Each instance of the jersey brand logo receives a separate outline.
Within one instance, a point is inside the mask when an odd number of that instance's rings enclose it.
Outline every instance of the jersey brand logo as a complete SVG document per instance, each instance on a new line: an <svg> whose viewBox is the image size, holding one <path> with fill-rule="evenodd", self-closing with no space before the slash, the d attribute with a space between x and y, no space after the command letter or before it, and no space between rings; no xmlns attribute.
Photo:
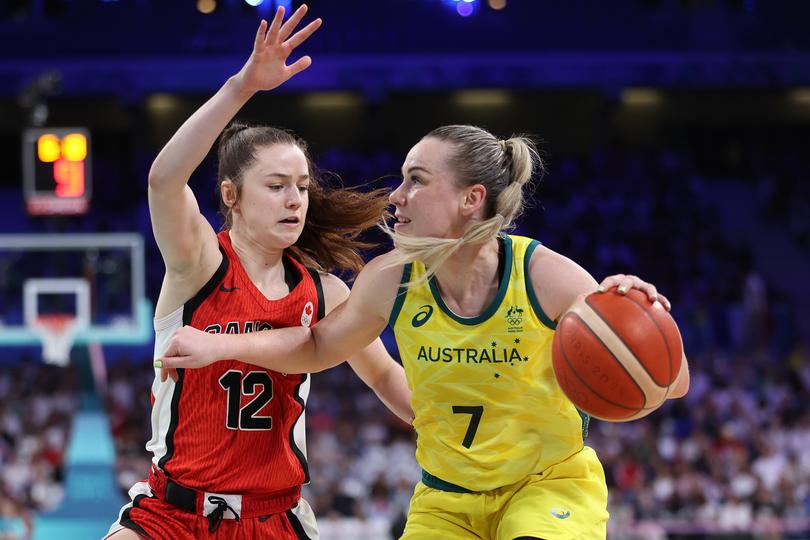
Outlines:
<svg viewBox="0 0 810 540"><path fill-rule="evenodd" d="M224 284L220 284L219 290L222 292L229 293L234 291L239 290L239 287L226 288Z"/></svg>
<svg viewBox="0 0 810 540"><path fill-rule="evenodd" d="M430 318L433 312L433 307L428 304L419 307L420 311L415 314L412 320L412 326L416 328L423 326Z"/></svg>
<svg viewBox="0 0 810 540"><path fill-rule="evenodd" d="M554 508L550 510L551 515L559 519L566 519L571 516L571 512L568 509Z"/></svg>

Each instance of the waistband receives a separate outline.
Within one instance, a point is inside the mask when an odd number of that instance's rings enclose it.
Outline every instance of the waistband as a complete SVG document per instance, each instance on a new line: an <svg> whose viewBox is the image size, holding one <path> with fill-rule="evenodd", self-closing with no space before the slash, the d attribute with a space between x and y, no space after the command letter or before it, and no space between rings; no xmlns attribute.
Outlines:
<svg viewBox="0 0 810 540"><path fill-rule="evenodd" d="M155 496L173 505L186 511L207 517L211 520L213 515L217 522L223 519L237 519L244 518L249 519L283 512L295 506L301 496L301 486L295 486L289 489L262 495L247 495L218 493L201 491L183 486L166 476L164 472L153 465L149 473L148 482L152 492Z"/></svg>
<svg viewBox="0 0 810 540"><path fill-rule="evenodd" d="M422 483L431 488L443 491L459 493L474 493L473 491L441 479L429 473L423 469L422 472Z"/></svg>

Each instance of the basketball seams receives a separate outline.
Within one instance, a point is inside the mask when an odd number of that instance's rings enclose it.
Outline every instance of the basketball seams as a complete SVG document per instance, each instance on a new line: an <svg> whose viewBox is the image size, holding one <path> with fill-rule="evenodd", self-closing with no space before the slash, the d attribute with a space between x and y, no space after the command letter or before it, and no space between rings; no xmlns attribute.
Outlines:
<svg viewBox="0 0 810 540"><path fill-rule="evenodd" d="M657 382L653 375L641 361L639 361L638 357L614 326L598 311L597 307L592 304L586 296L585 304L604 326L609 330L611 335L617 340L635 362L636 365L641 368L644 374L655 387L667 390L670 385L662 385ZM646 317L650 317L648 313L637 303L633 304L639 307ZM666 343L665 337L661 335L662 340ZM656 327L660 333L660 329L657 325Z"/></svg>
<svg viewBox="0 0 810 540"><path fill-rule="evenodd" d="M652 402L652 407L658 407L665 397L669 387L660 385L653 378L642 363L612 326L588 303L586 299L575 304L571 311L578 313L588 327L606 346L623 367L627 369L631 376L641 387L646 398L645 407ZM624 358L627 363L618 360Z"/></svg>
<svg viewBox="0 0 810 540"><path fill-rule="evenodd" d="M576 310L572 310L571 312L564 316L559 325L562 326L563 321L569 317L574 317L582 323L582 327L590 332L593 336L615 360L615 361L627 375L632 384L638 389L643 399L643 404L641 408L632 407L616 402L604 396L596 390L587 382L583 378L575 368L573 364L569 358L564 345L564 341L560 339L560 350L567 365L581 383L595 395L606 402L618 407L632 412L645 409L647 404L647 395L624 365L610 348L579 314Z"/></svg>
<svg viewBox="0 0 810 540"><path fill-rule="evenodd" d="M667 374L669 379L672 380L673 366L674 361L672 352L669 345L669 342L663 330L654 316L649 313L645 306L628 294L625 297L639 307L648 319L654 324L662 339L667 352L668 367ZM672 384L670 383L667 388Z"/></svg>
<svg viewBox="0 0 810 540"><path fill-rule="evenodd" d="M659 408L666 399L672 386L673 370L677 368L675 356L682 342L677 326L660 304L649 306L643 302L643 292L633 290L627 296L630 302L624 302L621 294L594 294L580 296L559 321L552 348L552 364L561 387L575 405L597 418L618 422L625 422L640 418ZM660 361L664 355L668 363ZM644 312L644 317L639 316L639 311ZM641 392L641 399L635 394Z"/></svg>

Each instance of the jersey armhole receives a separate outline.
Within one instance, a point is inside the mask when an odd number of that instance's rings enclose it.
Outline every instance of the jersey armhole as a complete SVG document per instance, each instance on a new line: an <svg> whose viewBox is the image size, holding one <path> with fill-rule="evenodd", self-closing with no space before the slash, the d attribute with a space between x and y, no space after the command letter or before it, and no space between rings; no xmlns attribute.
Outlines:
<svg viewBox="0 0 810 540"><path fill-rule="evenodd" d="M536 240L532 240L524 255L524 276L526 291L533 309L535 313L542 323L552 330L556 330L556 323L548 317L543 310L535 293L533 286L529 268L531 257L534 251L541 243Z"/></svg>
<svg viewBox="0 0 810 540"><path fill-rule="evenodd" d="M403 266L403 272L395 301L393 305L388 324L391 329L394 330L394 326L406 299L408 288L406 284L410 281L410 279L412 268L412 263L408 263Z"/></svg>
<svg viewBox="0 0 810 540"><path fill-rule="evenodd" d="M316 289L318 306L317 307L317 320L320 321L325 317L325 304L323 288L319 274L317 270L307 267L307 270L313 280Z"/></svg>
<svg viewBox="0 0 810 540"><path fill-rule="evenodd" d="M219 247L222 256L222 260L219 266L212 276L200 290L190 299L183 304L183 325L189 325L195 311L223 280L229 268L230 260L226 251L220 242Z"/></svg>

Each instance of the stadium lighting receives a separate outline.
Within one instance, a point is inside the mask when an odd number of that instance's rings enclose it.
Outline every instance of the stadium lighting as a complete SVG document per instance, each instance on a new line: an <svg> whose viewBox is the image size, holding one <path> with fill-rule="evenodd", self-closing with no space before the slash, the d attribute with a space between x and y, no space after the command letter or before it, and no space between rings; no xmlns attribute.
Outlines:
<svg viewBox="0 0 810 540"><path fill-rule="evenodd" d="M479 0L444 0L444 4L450 7L452 6L459 15L463 17L467 17L474 14L478 10Z"/></svg>
<svg viewBox="0 0 810 540"><path fill-rule="evenodd" d="M466 0L458 3L456 9L457 13L463 17L467 17L471 15L474 11L473 4L466 1Z"/></svg>
<svg viewBox="0 0 810 540"><path fill-rule="evenodd" d="M205 14L209 14L213 12L216 8L216 0L197 0L197 8L199 12Z"/></svg>

